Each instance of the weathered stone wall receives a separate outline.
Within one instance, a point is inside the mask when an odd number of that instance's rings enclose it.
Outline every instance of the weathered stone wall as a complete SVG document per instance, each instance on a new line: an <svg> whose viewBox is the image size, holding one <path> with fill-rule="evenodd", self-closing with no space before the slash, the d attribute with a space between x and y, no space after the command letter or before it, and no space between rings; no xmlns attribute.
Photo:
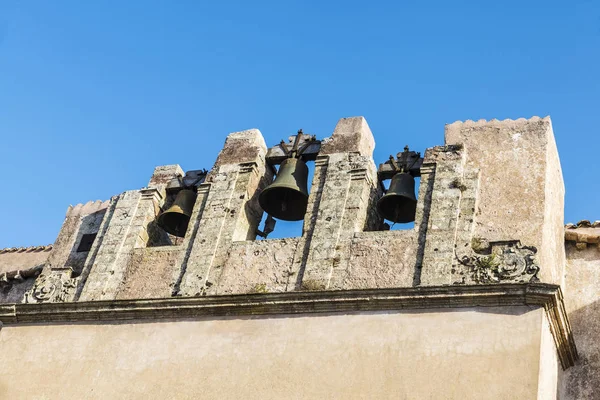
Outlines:
<svg viewBox="0 0 600 400"><path fill-rule="evenodd" d="M537 278L550 283L561 283L565 261L562 237L564 186L550 119L535 117L531 119L456 122L446 126L446 144L464 146L468 154L467 165L481 171L481 178L474 236L491 242L519 239L524 246L536 246L541 267Z"/></svg>
<svg viewBox="0 0 600 400"><path fill-rule="evenodd" d="M221 278L229 249L233 241L242 241L255 238L258 225L262 213L258 212L258 189L266 186L272 177L271 172L265 164L266 145L262 136L257 129L231 133L227 138L225 145L219 156L215 165L208 175L202 191L202 199L196 202L197 207L200 201L202 209L198 212L199 219L189 241L184 242L187 254L182 265L179 279L175 286L178 295L216 294L218 283Z"/></svg>
<svg viewBox="0 0 600 400"><path fill-rule="evenodd" d="M103 202L99 200L95 202L89 202L85 204L79 204L68 209L65 220L53 247L53 250L47 261L47 266L52 269L72 269L77 276L82 272L85 262L90 254L90 251L77 251L84 235L97 233L110 202Z"/></svg>
<svg viewBox="0 0 600 400"><path fill-rule="evenodd" d="M541 281L561 283L564 260L562 214L553 211L562 208L563 188L559 162L549 118L456 123L446 126L446 145L427 149L421 170L421 183L414 229L401 233L382 231L383 221L376 213L376 203L383 194L373 158L374 138L364 117L341 118L330 138L324 139L316 161L302 236L296 239L256 241L256 231L263 214L257 200L259 194L273 179L273 170L266 162L267 147L259 131L254 129L230 134L206 180L200 187L187 234L177 242L156 225L156 216L173 201L164 189L172 179L184 175L178 165L156 167L147 188L125 192L104 203L90 203L101 208L95 213L70 211L49 261L50 269L65 277L63 270L72 269L76 291L69 290L65 298L77 300L105 300L130 296L192 296L252 292L257 290L276 291L369 288L422 285L443 285ZM80 254L74 250L79 237L89 230L99 231L98 236L89 253ZM166 281L150 285L142 271L151 270L156 256L168 254L168 262L157 258L156 266ZM166 253L139 250L167 246ZM135 276L147 283L135 285ZM524 195L532 201L522 201Z"/></svg>
<svg viewBox="0 0 600 400"><path fill-rule="evenodd" d="M566 247L567 261L564 290L565 301L575 340L577 344L580 360L577 365L565 371L560 387L561 399L589 399L596 398L600 392L600 250L600 222L596 228L589 227L567 228L566 233L567 242Z"/></svg>
<svg viewBox="0 0 600 400"><path fill-rule="evenodd" d="M162 247L138 248L133 250L133 254L126 269L122 283L116 295L116 299L128 299L161 298L170 297L173 290L173 272L178 269L180 258L183 255L181 246L160 246Z"/></svg>
<svg viewBox="0 0 600 400"><path fill-rule="evenodd" d="M549 399L543 393L553 392L552 379L540 387L541 354L547 351L543 332L544 310L526 307L435 310L424 312L376 312L244 318L240 317L158 322L91 324L9 325L0 330L0 389L3 398L16 400L38 398L51 400L124 398L131 399L305 399L507 399ZM556 369L556 361L546 366Z"/></svg>
<svg viewBox="0 0 600 400"><path fill-rule="evenodd" d="M221 278L217 287L216 294L232 294L278 292L284 292L295 288L295 279L293 265L294 255L297 251L299 239L297 238L267 240L234 242L229 249Z"/></svg>
<svg viewBox="0 0 600 400"><path fill-rule="evenodd" d="M332 282L331 289L353 289L399 287L413 286L418 245L416 231L408 230L373 232L356 232L350 243L348 266L344 271L339 273Z"/></svg>
<svg viewBox="0 0 600 400"><path fill-rule="evenodd" d="M117 294L122 291L122 286L130 273L129 269L137 258L132 259L137 249L146 247L151 240L155 226L155 220L166 198L165 188L170 180L183 175L181 168L177 165L170 165L156 168L147 188L128 191L112 198L100 227L100 239L95 242L90 252L95 254L94 259L87 259L81 278L77 283L77 290L73 295L73 299L86 300L103 300L116 298ZM153 297L154 293L146 293L144 297Z"/></svg>

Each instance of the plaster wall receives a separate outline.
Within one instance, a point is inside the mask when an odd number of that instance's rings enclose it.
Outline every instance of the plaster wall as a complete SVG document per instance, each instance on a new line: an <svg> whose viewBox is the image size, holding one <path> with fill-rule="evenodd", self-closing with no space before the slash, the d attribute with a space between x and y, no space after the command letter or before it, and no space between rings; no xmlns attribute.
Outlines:
<svg viewBox="0 0 600 400"><path fill-rule="evenodd" d="M244 318L218 318L147 323L73 324L5 326L0 332L0 397L8 399L95 399L118 398L136 399L159 398L198 399L462 399L541 399L539 386L540 357L543 347L544 310L523 306L502 308L475 308L436 310L425 312L377 312Z"/></svg>
<svg viewBox="0 0 600 400"><path fill-rule="evenodd" d="M557 399L558 382L559 376L562 376L563 372L562 368L558 367L559 363L554 340L548 321L545 318L541 327L541 341L540 348L541 350L539 364L538 400L553 400Z"/></svg>
<svg viewBox="0 0 600 400"><path fill-rule="evenodd" d="M600 255L600 249L597 244L578 246L582 243L566 242L567 262L564 291L565 303L580 359L576 365L566 370L560 384L561 399L591 399L597 397L600 392ZM600 233L600 229L596 229L596 234Z"/></svg>
<svg viewBox="0 0 600 400"><path fill-rule="evenodd" d="M49 248L38 249L34 248L30 249L11 251L4 251L0 253L0 274L20 270L24 270L35 267L40 265L44 265L49 255L52 248L50 245Z"/></svg>

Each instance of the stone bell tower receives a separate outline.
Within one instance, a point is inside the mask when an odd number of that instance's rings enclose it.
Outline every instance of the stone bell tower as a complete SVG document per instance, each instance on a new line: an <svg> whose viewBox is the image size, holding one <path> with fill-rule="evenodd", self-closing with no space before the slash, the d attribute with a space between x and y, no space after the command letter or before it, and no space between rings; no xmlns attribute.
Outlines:
<svg viewBox="0 0 600 400"><path fill-rule="evenodd" d="M578 377L578 354L563 297L576 296L564 289L566 275L580 267L566 259L563 222L564 185L550 118L457 122L445 126L445 142L420 154L403 152L391 160L374 160L375 139L364 117L341 118L329 138L300 133L279 144L266 142L257 128L229 134L210 171L184 171L177 165L156 167L146 187L121 193L108 200L70 207L57 241L40 264L24 270L19 281L5 273L8 290L0 306L3 388L9 398L45 397L67 399L121 397L130 398L283 399L397 399L572 399L583 391L566 390ZM414 229L386 230L380 200L385 193L382 181L399 173L421 177L419 191L411 201ZM303 219L302 235L298 237L258 240L265 210L277 218ZM273 189L285 174L304 202L301 206ZM165 210L175 210L185 217L184 231L164 229ZM315 163L306 199L307 173L299 173L302 163ZM298 213L278 214L278 197L292 205ZM34 376L53 376L14 386L24 373ZM191 190L194 200L182 207L181 190ZM586 359L600 353L586 346ZM405 211L404 205L392 201L390 208ZM600 387L599 379L591 378L589 387ZM414 162L404 163L410 153Z"/></svg>

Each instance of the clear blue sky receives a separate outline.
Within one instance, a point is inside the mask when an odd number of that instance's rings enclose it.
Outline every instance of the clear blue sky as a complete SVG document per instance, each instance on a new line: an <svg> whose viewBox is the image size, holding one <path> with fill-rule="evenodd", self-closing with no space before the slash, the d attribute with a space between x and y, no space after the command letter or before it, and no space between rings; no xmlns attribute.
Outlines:
<svg viewBox="0 0 600 400"><path fill-rule="evenodd" d="M600 218L600 127L600 1L413 1L239 1L0 1L0 247L52 244L60 228L68 205L99 199L145 186L155 165L178 163L186 170L211 167L228 132L258 127L271 146L301 128L320 137L330 136L339 117L365 115L377 141L376 163L408 144L417 151L443 143L444 124L457 120L551 116L560 153L566 188L566 221Z"/></svg>

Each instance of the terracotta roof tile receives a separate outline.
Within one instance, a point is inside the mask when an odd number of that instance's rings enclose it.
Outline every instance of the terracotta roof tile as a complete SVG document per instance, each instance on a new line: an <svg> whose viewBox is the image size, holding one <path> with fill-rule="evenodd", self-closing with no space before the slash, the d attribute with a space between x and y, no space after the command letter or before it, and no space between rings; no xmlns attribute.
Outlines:
<svg viewBox="0 0 600 400"><path fill-rule="evenodd" d="M565 241L575 242L578 249L583 249L587 247L587 244L592 244L600 246L600 221L591 222L588 220L580 220L577 224L569 223L565 225Z"/></svg>
<svg viewBox="0 0 600 400"><path fill-rule="evenodd" d="M52 250L53 246L52 244L48 245L36 246L22 247L4 248L0 249L0 254L6 253L21 252L35 252L48 251Z"/></svg>

